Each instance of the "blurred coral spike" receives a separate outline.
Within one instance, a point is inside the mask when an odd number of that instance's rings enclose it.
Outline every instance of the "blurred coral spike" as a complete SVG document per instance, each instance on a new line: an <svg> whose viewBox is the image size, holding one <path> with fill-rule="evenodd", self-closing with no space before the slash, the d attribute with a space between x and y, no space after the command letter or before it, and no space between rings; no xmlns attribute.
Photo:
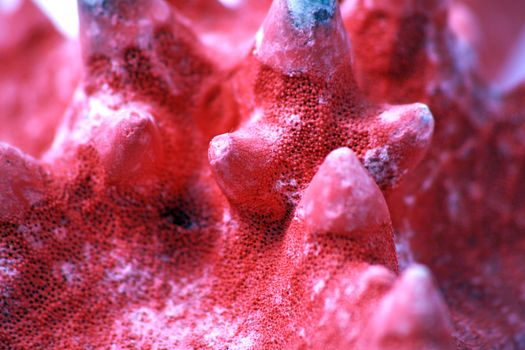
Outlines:
<svg viewBox="0 0 525 350"><path fill-rule="evenodd" d="M48 20L30 0L23 0L8 11L4 11L0 8L0 140L19 148L35 157L39 157L52 143L54 133L62 115L67 107L81 76L81 68L78 44L62 37Z"/></svg>

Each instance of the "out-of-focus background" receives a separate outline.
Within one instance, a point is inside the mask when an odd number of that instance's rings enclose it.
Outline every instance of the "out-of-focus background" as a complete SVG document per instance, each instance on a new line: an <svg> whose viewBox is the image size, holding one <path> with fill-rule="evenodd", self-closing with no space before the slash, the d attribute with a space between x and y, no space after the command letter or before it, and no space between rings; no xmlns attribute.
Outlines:
<svg viewBox="0 0 525 350"><path fill-rule="evenodd" d="M478 43L477 51L480 62L484 68L485 76L493 80L499 85L509 88L525 78L525 0L452 0L454 6L462 6L471 11L479 28L476 39Z"/></svg>

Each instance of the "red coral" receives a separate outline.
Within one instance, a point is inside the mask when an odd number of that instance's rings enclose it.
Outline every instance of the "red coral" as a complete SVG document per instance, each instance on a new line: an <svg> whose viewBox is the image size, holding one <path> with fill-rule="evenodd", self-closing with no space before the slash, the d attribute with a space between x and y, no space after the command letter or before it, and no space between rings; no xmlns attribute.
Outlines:
<svg viewBox="0 0 525 350"><path fill-rule="evenodd" d="M58 129L53 145L37 160L8 145L0 145L0 344L2 349L133 349L214 348L439 349L523 346L522 314L510 310L525 310L520 292L523 239L518 236L525 196L518 178L523 172L523 90L492 97L464 60L458 60L456 35L447 25L447 7L440 2L407 1L345 1L340 15L338 1L275 0L258 32L253 34L266 4L242 2L236 10L212 1L191 2L131 0L84 1L79 1L85 75ZM412 256L430 266L445 297L444 301L427 268L412 263ZM343 23L347 26L354 45L355 59ZM434 122L430 109L436 117L436 134L431 144ZM199 15L207 11L216 15L202 20Z"/></svg>
<svg viewBox="0 0 525 350"><path fill-rule="evenodd" d="M0 12L0 96L0 139L13 145L35 156L40 156L49 146L53 139L53 134L72 96L80 77L79 49L77 44L64 40L42 13L30 1L24 1L15 12Z"/></svg>

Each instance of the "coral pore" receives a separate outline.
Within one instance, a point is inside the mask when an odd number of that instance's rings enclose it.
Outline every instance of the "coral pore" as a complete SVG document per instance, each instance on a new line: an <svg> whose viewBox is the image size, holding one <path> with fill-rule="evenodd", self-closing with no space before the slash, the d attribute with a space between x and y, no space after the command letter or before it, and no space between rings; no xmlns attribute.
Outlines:
<svg viewBox="0 0 525 350"><path fill-rule="evenodd" d="M439 0L277 0L271 1L78 0L81 54L74 43L63 39L28 0L11 12L0 12L0 29L13 26L13 36L0 35L0 90L4 96L0 108L0 200L0 349L373 349L525 349L525 238L525 185L525 120L524 85L504 91L485 84L469 40L476 31L464 8Z"/></svg>

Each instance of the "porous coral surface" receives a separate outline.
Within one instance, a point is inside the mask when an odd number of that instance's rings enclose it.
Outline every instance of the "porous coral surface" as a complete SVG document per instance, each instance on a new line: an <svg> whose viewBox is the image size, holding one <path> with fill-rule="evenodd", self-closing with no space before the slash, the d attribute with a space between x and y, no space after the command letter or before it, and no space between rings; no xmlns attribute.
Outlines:
<svg viewBox="0 0 525 350"><path fill-rule="evenodd" d="M74 94L72 87L78 74L74 50L50 29L37 38L40 46L22 45L27 34L15 36L0 49L27 60L36 72L29 78L55 85L60 71L68 96L38 85L34 88L49 95L48 104L31 102L48 131L27 129L16 135L14 125L26 125L26 108L13 120L2 106L0 133L9 143L0 143L0 349L525 349L525 238L525 188L520 180L525 176L525 87L503 92L483 83L465 40L471 27L449 25L450 9L445 1L382 0L288 0L231 2L156 0L79 0L83 77ZM7 20L36 18L36 10L27 2ZM24 101L27 83L15 83L15 105ZM71 62L57 66L52 55L67 56ZM57 131L52 145L48 148L49 129Z"/></svg>

